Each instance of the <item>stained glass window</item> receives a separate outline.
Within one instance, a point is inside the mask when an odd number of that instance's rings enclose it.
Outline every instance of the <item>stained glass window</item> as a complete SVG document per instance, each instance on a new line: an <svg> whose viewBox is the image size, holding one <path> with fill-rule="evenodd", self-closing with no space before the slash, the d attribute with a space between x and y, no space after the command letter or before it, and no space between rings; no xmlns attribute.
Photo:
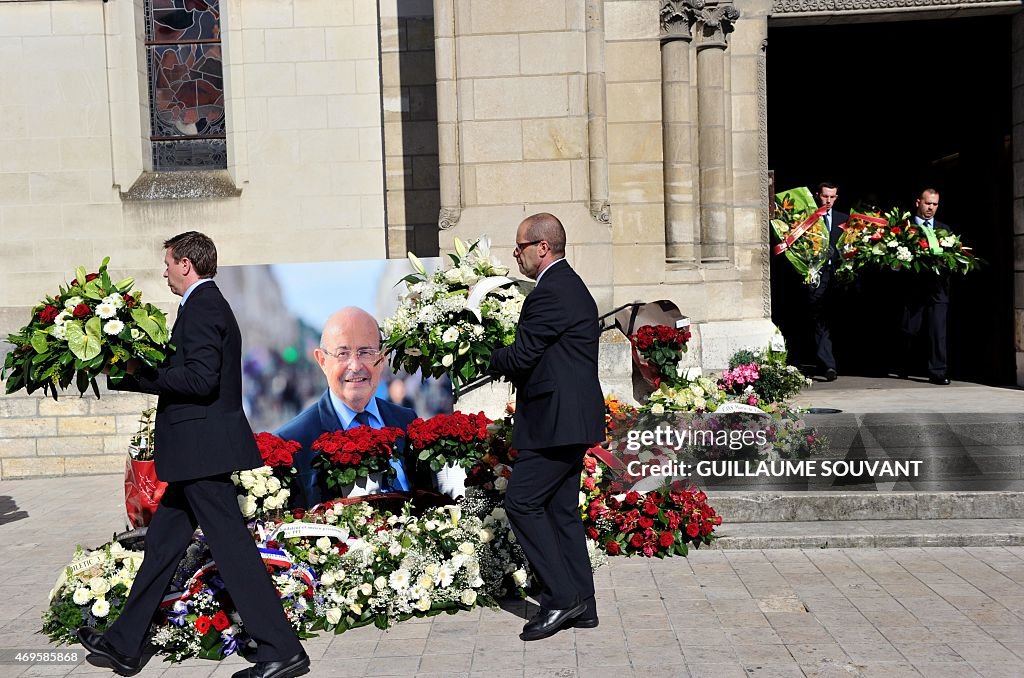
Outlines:
<svg viewBox="0 0 1024 678"><path fill-rule="evenodd" d="M226 168L225 116L219 0L145 0L146 18L146 39L150 84L151 136L154 171Z"/></svg>

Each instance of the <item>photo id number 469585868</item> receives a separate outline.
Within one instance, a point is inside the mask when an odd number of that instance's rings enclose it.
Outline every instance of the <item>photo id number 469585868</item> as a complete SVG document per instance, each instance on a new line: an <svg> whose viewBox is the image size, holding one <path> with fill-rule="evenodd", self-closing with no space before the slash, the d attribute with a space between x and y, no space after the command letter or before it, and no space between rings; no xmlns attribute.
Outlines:
<svg viewBox="0 0 1024 678"><path fill-rule="evenodd" d="M42 650L14 649L6 648L0 650L0 665L7 665L16 664L21 665L34 664L46 664L50 665L65 664L77 664L84 660L85 654L84 650L54 650L50 649Z"/></svg>

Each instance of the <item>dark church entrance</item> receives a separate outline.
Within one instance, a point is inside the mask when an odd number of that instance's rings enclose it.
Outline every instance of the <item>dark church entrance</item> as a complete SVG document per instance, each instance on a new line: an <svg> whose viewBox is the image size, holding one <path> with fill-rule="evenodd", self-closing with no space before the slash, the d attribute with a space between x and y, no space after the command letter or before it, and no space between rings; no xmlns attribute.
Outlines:
<svg viewBox="0 0 1024 678"><path fill-rule="evenodd" d="M837 209L845 212L862 200L913 210L914 199L921 187L934 186L942 195L937 218L949 224L987 263L978 273L953 278L948 323L949 377L955 379L1003 386L1015 383L1013 335L1013 238L1011 140L1011 17L1001 15L959 19L769 28L768 55L769 163L777 190L832 180L840 188ZM879 274L843 291L835 302L833 335L839 374L879 375L896 371L900 351L898 278ZM773 256L773 319L784 330L798 363L813 364L814 351L803 293L784 260Z"/></svg>

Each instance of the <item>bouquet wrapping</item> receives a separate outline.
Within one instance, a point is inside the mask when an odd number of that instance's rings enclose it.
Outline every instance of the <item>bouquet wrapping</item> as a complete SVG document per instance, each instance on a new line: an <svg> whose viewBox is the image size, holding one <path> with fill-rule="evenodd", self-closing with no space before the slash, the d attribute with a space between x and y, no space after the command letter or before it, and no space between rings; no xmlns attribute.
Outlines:
<svg viewBox="0 0 1024 678"><path fill-rule="evenodd" d="M817 286L819 282L821 269L828 260L830 243L829 233L822 218L827 208L818 208L809 189L805 187L799 187L776 194L774 215L771 221L772 232L778 242L771 251L776 255L783 254L801 277L806 285Z"/></svg>

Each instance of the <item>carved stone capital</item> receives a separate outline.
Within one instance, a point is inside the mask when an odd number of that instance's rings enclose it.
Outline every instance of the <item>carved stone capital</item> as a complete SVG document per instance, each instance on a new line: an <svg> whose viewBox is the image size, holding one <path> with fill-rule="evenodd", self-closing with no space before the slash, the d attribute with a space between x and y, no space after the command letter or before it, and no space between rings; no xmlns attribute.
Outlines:
<svg viewBox="0 0 1024 678"><path fill-rule="evenodd" d="M703 8L705 0L663 0L660 11L661 40L684 40L689 42L692 38L691 27L694 21L693 14L695 9Z"/></svg>
<svg viewBox="0 0 1024 678"><path fill-rule="evenodd" d="M461 216L461 207L441 207L439 214L439 220L438 225L441 230L447 230L456 226Z"/></svg>
<svg viewBox="0 0 1024 678"><path fill-rule="evenodd" d="M606 200L601 201L591 201L590 206L590 212L594 220L602 224L610 224L610 203Z"/></svg>
<svg viewBox="0 0 1024 678"><path fill-rule="evenodd" d="M740 16L740 11L730 2L717 2L715 3L708 3L698 10L694 10L694 21L698 38L698 48L711 47L716 47L724 49L727 45L727 35L734 30L734 25Z"/></svg>

